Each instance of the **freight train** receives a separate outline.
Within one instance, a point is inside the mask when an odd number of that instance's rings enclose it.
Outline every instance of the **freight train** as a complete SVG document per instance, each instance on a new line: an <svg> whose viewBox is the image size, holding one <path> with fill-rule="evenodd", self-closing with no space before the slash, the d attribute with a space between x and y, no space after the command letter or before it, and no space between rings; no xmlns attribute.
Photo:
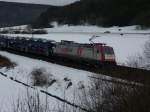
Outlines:
<svg viewBox="0 0 150 112"><path fill-rule="evenodd" d="M61 42L57 42L53 40L50 40L38 38L17 37L12 37L0 35L0 48L3 49L8 49L26 53L31 53L37 55L41 55L49 57L56 57L64 59L71 59L77 61L85 62L86 63L99 65L106 64L116 64L114 51L112 47L108 46L105 44L101 43L97 43L85 44L77 43L73 41L62 40Z"/></svg>

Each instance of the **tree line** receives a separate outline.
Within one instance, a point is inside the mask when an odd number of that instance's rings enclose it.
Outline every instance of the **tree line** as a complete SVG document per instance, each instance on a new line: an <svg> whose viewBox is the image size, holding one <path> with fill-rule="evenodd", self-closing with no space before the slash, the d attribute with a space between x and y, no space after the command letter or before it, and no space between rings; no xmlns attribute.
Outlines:
<svg viewBox="0 0 150 112"><path fill-rule="evenodd" d="M33 23L32 24L33 27L50 27L50 23L54 21L56 21L60 24L78 25L85 24L95 25L107 27L110 26L121 26L136 25L140 25L143 27L149 27L150 25L150 19L148 19L150 16L150 1L148 0L81 0L79 1L74 3L66 6L59 6L61 7L55 6L50 6L47 11L41 14L37 20Z"/></svg>

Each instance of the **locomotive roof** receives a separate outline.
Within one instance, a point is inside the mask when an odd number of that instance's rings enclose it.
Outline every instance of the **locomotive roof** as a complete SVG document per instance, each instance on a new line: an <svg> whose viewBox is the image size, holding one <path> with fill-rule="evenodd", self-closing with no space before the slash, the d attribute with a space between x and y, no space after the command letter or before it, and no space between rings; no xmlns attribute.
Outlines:
<svg viewBox="0 0 150 112"><path fill-rule="evenodd" d="M62 39L60 43L64 45L78 46L85 47L91 47L99 45L104 46L107 44L103 43L77 43L73 41L63 40Z"/></svg>

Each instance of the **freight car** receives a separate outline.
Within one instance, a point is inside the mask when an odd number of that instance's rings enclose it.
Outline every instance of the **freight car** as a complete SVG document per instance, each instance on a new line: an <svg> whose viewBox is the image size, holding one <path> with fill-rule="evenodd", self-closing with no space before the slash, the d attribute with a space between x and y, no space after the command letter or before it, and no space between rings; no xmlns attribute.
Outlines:
<svg viewBox="0 0 150 112"><path fill-rule="evenodd" d="M53 52L52 49L52 47L54 47L56 42L53 40L48 40L39 38L35 38L19 37L14 37L2 36L1 34L0 39L0 47L4 49L8 49L22 52L35 54L40 55L47 56L51 56Z"/></svg>
<svg viewBox="0 0 150 112"><path fill-rule="evenodd" d="M17 37L12 37L4 36L0 35L0 47L5 49L9 49L21 52L29 53L51 57L51 56L60 58L64 59L64 58L68 59L67 58L74 60L80 61L92 64L96 64L100 65L108 63L111 64L116 64L114 50L113 52L113 48L104 44L100 43L84 44L78 43L71 41L63 40L60 42L56 42L53 40L48 40L39 38L35 38Z"/></svg>

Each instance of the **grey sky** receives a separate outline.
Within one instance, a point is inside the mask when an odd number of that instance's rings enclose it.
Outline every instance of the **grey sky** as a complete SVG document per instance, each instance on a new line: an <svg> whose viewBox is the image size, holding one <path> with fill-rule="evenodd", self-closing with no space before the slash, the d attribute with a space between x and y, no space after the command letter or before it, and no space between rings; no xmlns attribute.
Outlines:
<svg viewBox="0 0 150 112"><path fill-rule="evenodd" d="M4 1L15 2L30 3L40 4L44 4L57 5L64 5L69 4L76 1L80 1L78 0L0 0L0 1Z"/></svg>

